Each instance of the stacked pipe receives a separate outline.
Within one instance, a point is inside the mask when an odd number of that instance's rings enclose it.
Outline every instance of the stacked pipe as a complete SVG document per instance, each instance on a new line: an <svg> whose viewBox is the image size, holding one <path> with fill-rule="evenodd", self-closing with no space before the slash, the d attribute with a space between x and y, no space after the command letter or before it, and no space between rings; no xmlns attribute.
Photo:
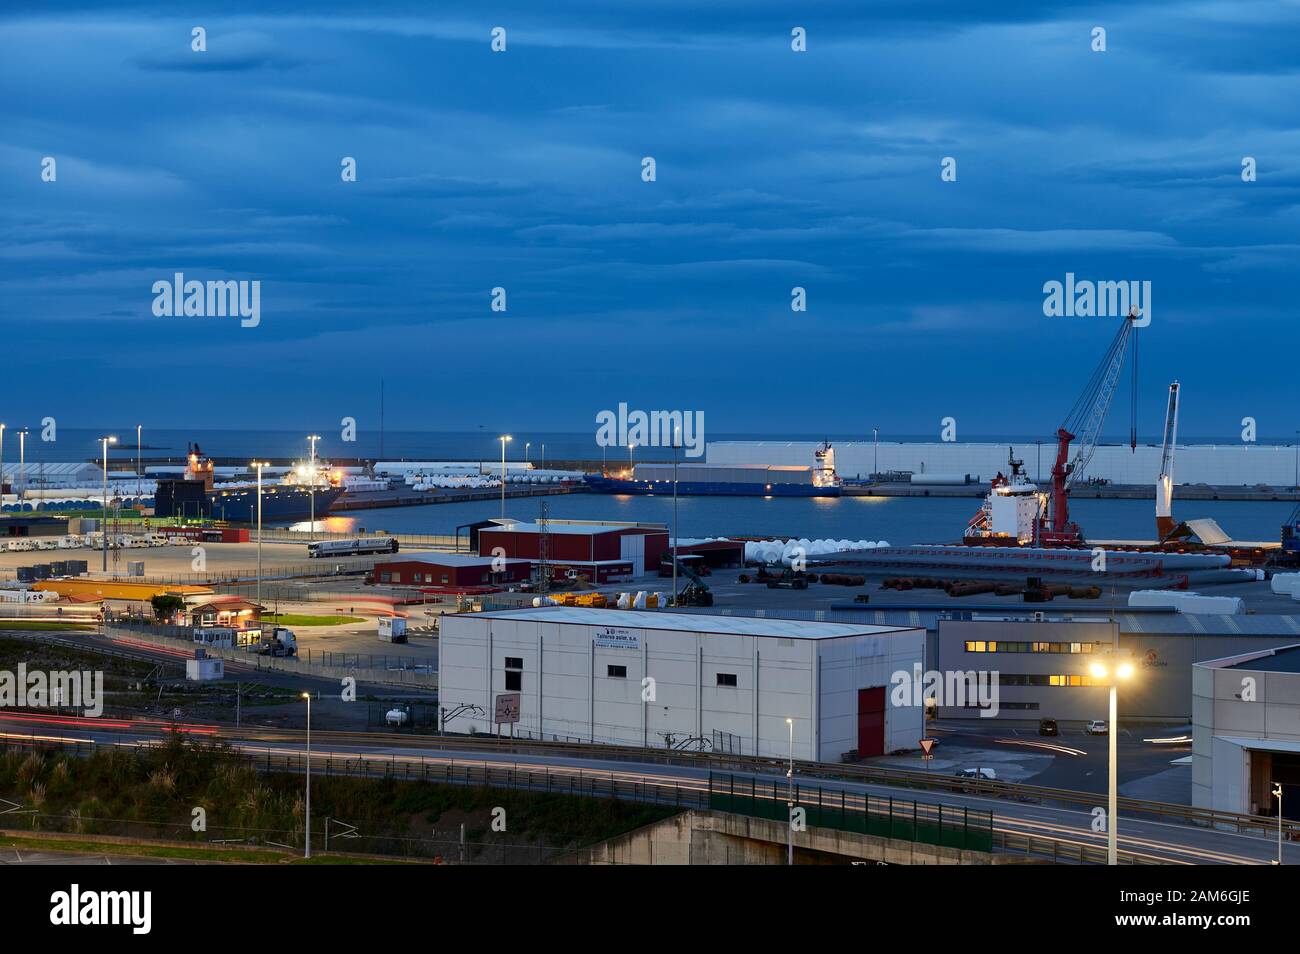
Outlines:
<svg viewBox="0 0 1300 954"><path fill-rule="evenodd" d="M1221 554L1071 549L970 547L937 545L921 545L910 547L891 547L838 555L840 564L851 564L866 572L904 571L898 577L906 579L909 571L944 571L963 580L994 580L1031 576L1095 586L1099 580L1111 584L1149 588L1153 586L1185 587L1190 585L1259 580L1259 570L1231 568L1231 557Z"/></svg>
<svg viewBox="0 0 1300 954"><path fill-rule="evenodd" d="M825 573L820 575L820 581L824 584L829 584L847 586L862 586L865 582L865 576L835 573Z"/></svg>

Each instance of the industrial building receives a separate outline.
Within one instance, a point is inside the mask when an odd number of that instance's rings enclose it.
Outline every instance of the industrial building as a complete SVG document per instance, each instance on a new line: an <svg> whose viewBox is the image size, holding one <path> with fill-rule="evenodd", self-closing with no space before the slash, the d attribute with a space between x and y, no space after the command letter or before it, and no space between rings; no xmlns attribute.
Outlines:
<svg viewBox="0 0 1300 954"><path fill-rule="evenodd" d="M507 523L477 527L477 547L480 556L537 561L542 559L542 539L544 535L546 547L545 561L552 566L565 565L585 575L594 583L601 584L637 578L656 571L664 554L671 550L667 528L658 524L605 523L551 520L543 526L535 523Z"/></svg>
<svg viewBox="0 0 1300 954"><path fill-rule="evenodd" d="M924 632L921 628L563 607L444 616L440 636L440 704L447 710L470 706L447 728L460 732L498 732L527 737L655 747L677 747L785 758L791 752L791 719L795 758L834 761L916 748L922 731L921 705L891 706L888 690L896 673L911 673L923 654Z"/></svg>
<svg viewBox="0 0 1300 954"><path fill-rule="evenodd" d="M522 582L530 579L533 563L527 560L497 558L442 552L405 552L398 558L375 563L374 580L381 584L422 586L468 587L498 585Z"/></svg>
<svg viewBox="0 0 1300 954"><path fill-rule="evenodd" d="M1273 649L1246 653L1198 663L1193 671L1193 805L1233 812L1276 815L1279 805L1271 793L1275 783L1282 785L1282 816L1300 820L1300 644L1294 643Z"/></svg>
<svg viewBox="0 0 1300 954"><path fill-rule="evenodd" d="M1109 652L1117 642L1118 627L1111 620L1093 619L1042 621L1015 619L942 620L938 624L938 654L933 668L940 672L991 673L998 688L996 714L988 718L1035 719L1042 717L1083 721L1106 716L1108 688L1093 685L1086 668L1093 655ZM936 714L941 718L980 718L978 699L968 698L955 705L952 700L940 700ZM1131 714L1126 685L1125 714Z"/></svg>

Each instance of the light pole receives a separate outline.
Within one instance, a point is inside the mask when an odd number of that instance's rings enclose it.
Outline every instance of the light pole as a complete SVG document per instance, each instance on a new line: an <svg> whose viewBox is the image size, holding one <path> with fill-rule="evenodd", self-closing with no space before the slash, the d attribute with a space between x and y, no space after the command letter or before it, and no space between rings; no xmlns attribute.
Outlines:
<svg viewBox="0 0 1300 954"><path fill-rule="evenodd" d="M673 597L672 605L676 608L678 600L678 513L678 440L679 428L674 427L674 463L673 498L673 569L672 575Z"/></svg>
<svg viewBox="0 0 1300 954"><path fill-rule="evenodd" d="M628 475L629 479L633 479L635 474L634 463L634 453L635 443L630 441L628 446L629 454L629 473Z"/></svg>
<svg viewBox="0 0 1300 954"><path fill-rule="evenodd" d="M1277 800L1278 805L1277 809L1278 815L1277 840L1278 851L1277 858L1273 863L1279 866L1283 864L1282 844L1283 834L1283 820L1282 807L1283 791L1280 783L1274 782L1274 786L1271 793Z"/></svg>
<svg viewBox="0 0 1300 954"><path fill-rule="evenodd" d="M527 467L529 460L529 451L531 446L531 442L526 442L525 448L525 463Z"/></svg>
<svg viewBox="0 0 1300 954"><path fill-rule="evenodd" d="M142 493L142 425L137 424L137 504L139 504Z"/></svg>
<svg viewBox="0 0 1300 954"><path fill-rule="evenodd" d="M503 435L498 438L501 444L501 517L504 519L506 515L505 502L506 476L505 449L506 443L512 440L511 435Z"/></svg>
<svg viewBox="0 0 1300 954"><path fill-rule="evenodd" d="M1095 683L1109 683L1108 756L1107 861L1108 865L1117 865L1117 693L1118 683L1132 677L1134 669L1131 663L1125 662L1109 665L1099 660L1092 663L1088 669Z"/></svg>
<svg viewBox="0 0 1300 954"><path fill-rule="evenodd" d="M879 472L878 461L878 441L879 427L873 427L873 479L878 479Z"/></svg>
<svg viewBox="0 0 1300 954"><path fill-rule="evenodd" d="M262 489L263 468L267 462L255 461L250 465L256 468L257 476L257 568L256 601L261 607L261 597L260 593L262 570Z"/></svg>
<svg viewBox="0 0 1300 954"><path fill-rule="evenodd" d="M310 517L311 523L309 532L314 535L315 530L314 503L314 498L316 478L316 442L321 438L317 435L309 435L308 439L310 442L310 467L308 476L310 481Z"/></svg>
<svg viewBox="0 0 1300 954"><path fill-rule="evenodd" d="M108 445L117 442L116 436L109 435L101 438L103 453L103 479L102 483L103 505L103 511L101 531L102 541L102 571L107 573L108 541L107 506L108 502L107 489L108 455Z"/></svg>
<svg viewBox="0 0 1300 954"><path fill-rule="evenodd" d="M25 477L25 437L28 431L24 428L18 432L20 443L20 455L18 503L20 513L23 507L23 499L25 496L26 482Z"/></svg>
<svg viewBox="0 0 1300 954"><path fill-rule="evenodd" d="M305 808L305 849L304 858L310 859L311 855L311 740L310 732L311 728L311 694L303 691L302 696L307 702L306 755L306 785Z"/></svg>
<svg viewBox="0 0 1300 954"><path fill-rule="evenodd" d="M794 751L793 718L786 718L786 722L789 728L789 762L787 774L788 784L788 855L787 862L788 866L793 866L793 813L795 804L794 797Z"/></svg>
<svg viewBox="0 0 1300 954"><path fill-rule="evenodd" d="M541 445L541 449L542 469L545 470L546 468L546 457L545 450L546 446L543 442Z"/></svg>
<svg viewBox="0 0 1300 954"><path fill-rule="evenodd" d="M4 432L7 426L0 422L0 507L2 507L3 501L3 483L4 471L3 446Z"/></svg>

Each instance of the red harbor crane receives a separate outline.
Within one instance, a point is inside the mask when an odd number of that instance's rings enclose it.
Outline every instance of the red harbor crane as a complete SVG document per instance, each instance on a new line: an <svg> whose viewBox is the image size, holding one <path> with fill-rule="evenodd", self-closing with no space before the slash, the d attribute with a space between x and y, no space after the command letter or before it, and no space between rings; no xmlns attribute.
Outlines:
<svg viewBox="0 0 1300 954"><path fill-rule="evenodd" d="M1084 473L1096 449L1102 428L1114 396L1128 352L1133 351L1130 447L1135 452L1136 445L1137 371L1137 321L1140 316L1135 308L1125 318L1105 354L1062 425L1057 429L1057 455L1051 472L1052 486L1047 516L1040 520L1037 543L1041 546L1080 546L1083 542L1082 530L1069 518L1069 489ZM1071 443L1075 442L1074 458L1070 458Z"/></svg>

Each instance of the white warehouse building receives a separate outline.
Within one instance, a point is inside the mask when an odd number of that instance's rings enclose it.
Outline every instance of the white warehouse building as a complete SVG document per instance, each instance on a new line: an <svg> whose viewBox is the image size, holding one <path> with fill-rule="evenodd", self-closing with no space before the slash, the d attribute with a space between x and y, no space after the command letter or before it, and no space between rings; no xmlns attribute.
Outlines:
<svg viewBox="0 0 1300 954"><path fill-rule="evenodd" d="M678 746L784 758L790 751L790 718L793 722L795 758L837 762L853 751L864 757L917 747L922 734L922 708L890 706L891 677L923 661L924 628L566 607L544 608L443 616L440 638L440 704L445 711L470 705L448 728L454 731L497 732L527 737L653 747ZM517 719L511 726L496 724L498 711L506 722Z"/></svg>
<svg viewBox="0 0 1300 954"><path fill-rule="evenodd" d="M1193 805L1227 811L1277 815L1277 803L1272 794L1274 785L1282 785L1284 817L1300 819L1300 658L1300 644L1289 644L1195 664L1193 668Z"/></svg>

